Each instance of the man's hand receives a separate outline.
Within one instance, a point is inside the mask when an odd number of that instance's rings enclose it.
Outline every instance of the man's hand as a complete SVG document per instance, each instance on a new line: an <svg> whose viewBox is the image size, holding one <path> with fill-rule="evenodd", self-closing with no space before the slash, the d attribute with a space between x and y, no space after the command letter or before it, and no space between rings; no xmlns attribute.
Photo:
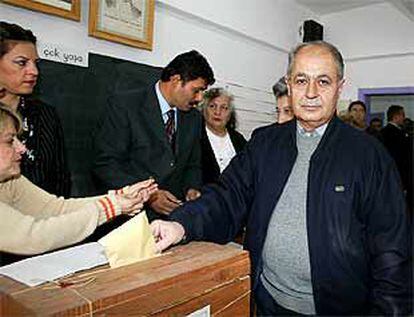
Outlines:
<svg viewBox="0 0 414 317"><path fill-rule="evenodd" d="M195 189L191 188L189 189L188 190L186 196L186 201L191 201L196 199L200 197L201 196L201 192Z"/></svg>
<svg viewBox="0 0 414 317"><path fill-rule="evenodd" d="M158 186L153 179L148 179L148 180L136 183L130 186L126 186L120 190L116 191L115 197L118 203L121 207L122 213L127 214L133 213L138 211L143 208L143 204L149 199L149 197L157 191Z"/></svg>
<svg viewBox="0 0 414 317"><path fill-rule="evenodd" d="M183 239L185 235L185 231L183 226L177 222L166 221L160 220L156 220L151 223L151 230L153 235L156 242L156 247L158 252L160 253L166 249L170 246L179 243Z"/></svg>
<svg viewBox="0 0 414 317"><path fill-rule="evenodd" d="M150 207L155 211L161 214L168 215L175 209L180 205L183 203L178 199L171 193L169 191L163 190L159 190L150 196L149 203Z"/></svg>

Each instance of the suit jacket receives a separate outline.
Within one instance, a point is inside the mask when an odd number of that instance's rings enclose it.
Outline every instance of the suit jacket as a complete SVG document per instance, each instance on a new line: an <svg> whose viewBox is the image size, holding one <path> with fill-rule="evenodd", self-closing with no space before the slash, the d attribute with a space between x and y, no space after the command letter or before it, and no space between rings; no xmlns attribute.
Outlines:
<svg viewBox="0 0 414 317"><path fill-rule="evenodd" d="M59 196L70 196L71 183L70 176L67 166L67 162L64 141L63 129L58 115L55 108L31 97L26 97L24 105L19 105L18 111L21 115L26 127L22 133L21 137L28 149L23 157L21 165L22 174L35 184L50 193Z"/></svg>
<svg viewBox="0 0 414 317"><path fill-rule="evenodd" d="M329 124L310 161L306 210L307 231L313 291L317 314L333 316L338 315L401 315L408 314L412 306L410 293L412 276L410 236L403 195L398 182L398 173L392 159L378 141L366 134L353 128L334 118ZM249 252L252 265L252 290L256 287L262 268L262 252L271 216L287 182L297 157L296 136L296 120L279 125L272 125L255 131L243 150L231 162L221 176L218 183L204 187L201 198L185 204L172 213L171 219L184 225L187 240L206 240L222 243L229 242L246 223L246 235L244 246Z"/></svg>
<svg viewBox="0 0 414 317"><path fill-rule="evenodd" d="M202 129L201 144L201 158L202 174L202 178L203 184L213 183L217 181L220 175L220 169L210 142L206 132L205 128ZM228 129L229 136L237 155L241 151L246 143L246 140L243 135L236 131L232 129Z"/></svg>
<svg viewBox="0 0 414 317"><path fill-rule="evenodd" d="M165 189L171 192L179 199L183 199L188 188L198 188L201 184L200 145L199 141L201 130L201 116L196 109L186 112L178 110L177 121L177 128L175 142L175 154L171 148L164 131L164 124L154 85L146 88L128 91L116 95L109 99L109 105L98 131L95 140L96 158L94 168L94 174L103 186L105 190L117 188L146 179L151 176L155 179L161 189Z"/></svg>
<svg viewBox="0 0 414 317"><path fill-rule="evenodd" d="M403 130L391 124L387 124L381 131L380 135L380 139L383 143L392 157L393 157L396 163L405 189L407 189L409 181L410 174L412 173L412 162L410 162L411 149L410 144L409 138L405 134Z"/></svg>

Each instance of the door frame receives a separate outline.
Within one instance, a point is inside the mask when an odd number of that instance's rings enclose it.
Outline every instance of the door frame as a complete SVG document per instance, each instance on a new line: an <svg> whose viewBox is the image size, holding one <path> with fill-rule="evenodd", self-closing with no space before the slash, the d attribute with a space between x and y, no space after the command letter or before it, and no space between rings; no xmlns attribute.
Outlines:
<svg viewBox="0 0 414 317"><path fill-rule="evenodd" d="M367 108L367 114L366 119L368 125L371 118L370 117L370 107L371 109L370 102L370 97L372 96L385 95L414 95L414 86L409 86L405 87L393 87L371 88L362 88L358 89L358 100L360 100L364 102ZM386 124L385 121L384 124Z"/></svg>

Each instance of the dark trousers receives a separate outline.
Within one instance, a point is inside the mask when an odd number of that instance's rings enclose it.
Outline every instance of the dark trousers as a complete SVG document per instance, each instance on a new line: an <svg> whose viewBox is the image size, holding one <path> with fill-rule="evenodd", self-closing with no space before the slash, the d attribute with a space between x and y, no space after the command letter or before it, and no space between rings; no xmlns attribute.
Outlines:
<svg viewBox="0 0 414 317"><path fill-rule="evenodd" d="M273 298L264 287L259 278L259 283L255 291L254 295L256 306L256 317L273 316L305 316L307 315L302 315L298 313L287 309L277 304Z"/></svg>

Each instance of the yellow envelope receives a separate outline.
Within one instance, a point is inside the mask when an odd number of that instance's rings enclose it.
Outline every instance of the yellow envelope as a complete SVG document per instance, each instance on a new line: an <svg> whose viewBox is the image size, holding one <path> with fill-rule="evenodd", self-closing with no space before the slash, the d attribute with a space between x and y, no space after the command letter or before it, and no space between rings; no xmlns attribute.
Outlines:
<svg viewBox="0 0 414 317"><path fill-rule="evenodd" d="M119 227L100 239L98 242L103 246L111 268L123 266L154 257L156 256L156 250L154 237L153 237L145 211L144 211L139 214Z"/></svg>

